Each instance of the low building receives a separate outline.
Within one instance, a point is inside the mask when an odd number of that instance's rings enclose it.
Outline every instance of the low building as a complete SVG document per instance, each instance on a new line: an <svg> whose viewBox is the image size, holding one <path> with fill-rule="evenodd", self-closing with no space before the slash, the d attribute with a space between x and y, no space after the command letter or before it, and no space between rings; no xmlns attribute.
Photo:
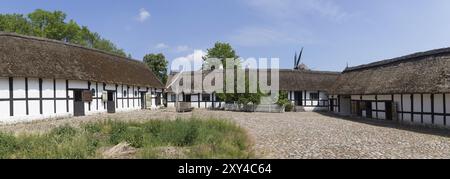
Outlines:
<svg viewBox="0 0 450 179"><path fill-rule="evenodd" d="M0 33L0 122L15 122L57 117L81 116L90 114L123 111L145 108L162 104L156 100L161 98L164 87L149 68L141 62L133 60L96 50L52 40L6 33Z"/></svg>
<svg viewBox="0 0 450 179"><path fill-rule="evenodd" d="M304 70L297 70L281 69L279 72L279 90L288 93L288 98L299 111L327 111L329 108L328 91L336 80L340 72L328 72ZM206 93L202 85L205 74L200 71L183 72L182 74L175 73L170 75L167 86L167 107L175 107L176 100L178 95L178 102L184 102L191 103L191 107L196 108L215 108L224 106L224 102L218 98L216 93ZM172 89L173 84L182 82L184 77L191 79L190 87L182 87L187 85L179 84L180 88L190 90L180 90L178 93ZM195 73L203 78L196 81L194 79ZM248 70L247 72L247 78L248 76Z"/></svg>
<svg viewBox="0 0 450 179"><path fill-rule="evenodd" d="M347 115L352 115L384 120L394 120L406 123L420 124L442 126L450 126L449 121L450 117L450 48L441 49L418 53L397 58L385 60L365 65L349 68L344 71L333 85L330 97L334 105L330 110L339 113Z"/></svg>

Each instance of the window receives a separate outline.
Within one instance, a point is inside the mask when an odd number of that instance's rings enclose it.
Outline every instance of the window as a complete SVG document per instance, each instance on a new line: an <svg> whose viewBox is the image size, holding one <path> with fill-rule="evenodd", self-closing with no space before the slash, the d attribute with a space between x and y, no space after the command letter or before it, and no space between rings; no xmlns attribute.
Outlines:
<svg viewBox="0 0 450 179"><path fill-rule="evenodd" d="M319 94L317 93L310 93L310 100L319 100Z"/></svg>
<svg viewBox="0 0 450 179"><path fill-rule="evenodd" d="M125 97L127 97L127 92L128 91L124 90L123 95Z"/></svg>
<svg viewBox="0 0 450 179"><path fill-rule="evenodd" d="M134 96L138 96L138 92L136 91L135 90Z"/></svg>
<svg viewBox="0 0 450 179"><path fill-rule="evenodd" d="M211 101L210 94L202 94L202 101L208 102Z"/></svg>
<svg viewBox="0 0 450 179"><path fill-rule="evenodd" d="M177 95L173 94L171 96L171 101L175 102L176 100L176 96Z"/></svg>
<svg viewBox="0 0 450 179"><path fill-rule="evenodd" d="M96 91L93 87L91 90L93 96L96 96Z"/></svg>

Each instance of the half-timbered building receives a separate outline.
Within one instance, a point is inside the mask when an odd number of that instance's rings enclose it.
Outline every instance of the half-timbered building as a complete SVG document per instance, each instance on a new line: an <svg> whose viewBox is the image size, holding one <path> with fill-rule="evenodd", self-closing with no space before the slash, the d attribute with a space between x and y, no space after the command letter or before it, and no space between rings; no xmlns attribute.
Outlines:
<svg viewBox="0 0 450 179"><path fill-rule="evenodd" d="M334 104L329 110L343 114L352 115L384 120L393 120L407 123L442 126L450 126L450 48L446 48L423 52L392 59L385 60L369 64L348 68L343 72L334 84L332 88L330 97Z"/></svg>
<svg viewBox="0 0 450 179"><path fill-rule="evenodd" d="M121 111L153 107L161 103L161 97L164 87L149 68L141 62L101 51L52 40L6 33L0 33L0 121L5 123L50 118L87 115L91 114Z"/></svg>
<svg viewBox="0 0 450 179"><path fill-rule="evenodd" d="M297 111L327 111L329 108L328 91L340 73L334 72L315 71L294 69L295 70L283 69L279 69L279 91L287 92L288 98L295 107ZM197 108L215 108L224 106L225 102L218 98L216 93L204 91L203 84L205 76L205 72L197 71L192 71L190 72L183 72L182 74L174 73L170 75L167 86L167 107L174 107L178 97L178 102L191 103L190 107ZM176 83L182 83L184 78L190 79L190 84L179 84L181 90L177 92L171 87ZM196 74L202 78L196 80L194 79ZM269 70L266 77L270 80L270 70ZM259 79L261 77L256 69L255 71ZM248 69L245 78L249 77ZM190 85L187 88L186 85Z"/></svg>

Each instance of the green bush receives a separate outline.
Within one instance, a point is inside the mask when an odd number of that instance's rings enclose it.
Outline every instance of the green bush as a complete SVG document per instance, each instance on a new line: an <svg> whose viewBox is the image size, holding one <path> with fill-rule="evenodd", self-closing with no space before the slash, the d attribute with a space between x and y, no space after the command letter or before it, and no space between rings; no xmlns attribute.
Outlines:
<svg viewBox="0 0 450 179"><path fill-rule="evenodd" d="M285 111L288 112L292 112L294 108L293 104L291 103L289 103L285 105Z"/></svg>

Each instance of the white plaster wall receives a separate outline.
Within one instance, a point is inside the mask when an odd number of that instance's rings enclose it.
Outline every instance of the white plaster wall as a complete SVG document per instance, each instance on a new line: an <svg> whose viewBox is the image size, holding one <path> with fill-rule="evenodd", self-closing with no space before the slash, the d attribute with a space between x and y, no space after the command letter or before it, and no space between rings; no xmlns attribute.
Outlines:
<svg viewBox="0 0 450 179"><path fill-rule="evenodd" d="M28 78L28 97L31 98L39 98L40 94L39 93L39 79L35 78ZM15 96L13 96L16 98L19 98Z"/></svg>
<svg viewBox="0 0 450 179"><path fill-rule="evenodd" d="M424 94L423 97L423 111L426 112L431 112L431 95L429 94Z"/></svg>
<svg viewBox="0 0 450 179"><path fill-rule="evenodd" d="M10 102L8 101L0 101L0 121L3 121L1 120L6 119L10 117Z"/></svg>
<svg viewBox="0 0 450 179"><path fill-rule="evenodd" d="M403 95L403 110L406 112L411 112L411 95Z"/></svg>
<svg viewBox="0 0 450 179"><path fill-rule="evenodd" d="M378 95L377 97L380 102L380 100L387 101L391 101L392 99L392 95Z"/></svg>
<svg viewBox="0 0 450 179"><path fill-rule="evenodd" d="M18 116L20 117L22 116L26 116L26 105L25 100L21 101L15 101L13 102L14 110L14 116ZM29 106L31 107L30 110L30 115L32 111L37 108L39 111L39 106L35 107L33 107ZM30 102L32 102L31 100Z"/></svg>
<svg viewBox="0 0 450 179"><path fill-rule="evenodd" d="M44 79L42 85L42 91L43 89L42 94L43 98L53 98L54 96L54 91L53 80L48 79Z"/></svg>
<svg viewBox="0 0 450 179"><path fill-rule="evenodd" d="M443 105L443 94L435 94L434 97L434 109L435 113L442 113L444 112Z"/></svg>
<svg viewBox="0 0 450 179"><path fill-rule="evenodd" d="M43 114L46 115L50 115L54 114L54 100L43 100Z"/></svg>
<svg viewBox="0 0 450 179"><path fill-rule="evenodd" d="M13 94L14 98L25 98L25 78L14 78L13 81Z"/></svg>
<svg viewBox="0 0 450 179"><path fill-rule="evenodd" d="M56 80L56 97L59 98L66 98L66 80Z"/></svg>
<svg viewBox="0 0 450 179"><path fill-rule="evenodd" d="M89 89L88 87L88 83L87 81L83 81L69 80L69 89Z"/></svg>
<svg viewBox="0 0 450 179"><path fill-rule="evenodd" d="M9 78L0 78L0 99L1 99L5 98L3 99L9 98Z"/></svg>
<svg viewBox="0 0 450 179"><path fill-rule="evenodd" d="M108 90L115 91L116 89L116 85L114 84L106 84L105 89ZM100 89L100 85L103 90L103 83L100 83L99 86Z"/></svg>

